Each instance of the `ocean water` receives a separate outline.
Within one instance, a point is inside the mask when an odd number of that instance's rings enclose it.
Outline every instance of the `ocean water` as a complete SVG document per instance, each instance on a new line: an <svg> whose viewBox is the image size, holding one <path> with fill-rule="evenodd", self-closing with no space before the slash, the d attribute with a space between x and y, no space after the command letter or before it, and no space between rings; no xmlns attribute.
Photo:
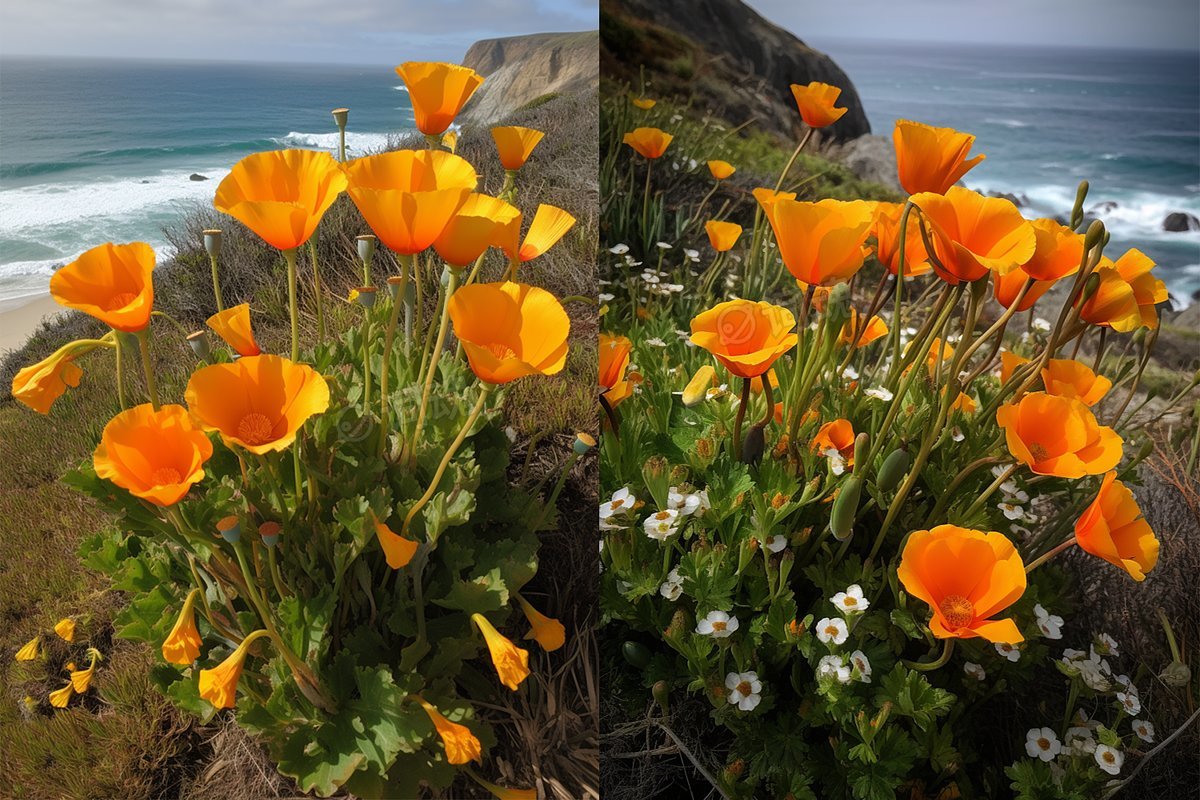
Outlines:
<svg viewBox="0 0 1200 800"><path fill-rule="evenodd" d="M53 269L96 244L140 240L155 246L161 258L169 255L162 229L197 204L210 204L218 183L238 159L253 152L290 147L337 151L337 130L329 111L342 105L350 109L347 139L349 155L361 155L385 146L390 135L414 129L411 105L393 66L269 65L265 64L0 58L0 303L45 292ZM189 180L194 172L209 180Z"/></svg>
<svg viewBox="0 0 1200 800"><path fill-rule="evenodd" d="M874 133L889 136L898 117L969 131L978 137L974 151L988 156L963 179L973 189L1011 192L1028 197L1027 215L1068 215L1080 179L1090 180L1087 210L1111 200L1117 207L1100 214L1113 236L1107 252L1115 257L1129 247L1139 247L1159 264L1157 271L1181 306L1200 289L1200 230L1174 234L1161 230L1164 216L1182 210L1200 218L1200 53L1043 49L823 41L810 43L825 50L847 72L862 99Z"/></svg>

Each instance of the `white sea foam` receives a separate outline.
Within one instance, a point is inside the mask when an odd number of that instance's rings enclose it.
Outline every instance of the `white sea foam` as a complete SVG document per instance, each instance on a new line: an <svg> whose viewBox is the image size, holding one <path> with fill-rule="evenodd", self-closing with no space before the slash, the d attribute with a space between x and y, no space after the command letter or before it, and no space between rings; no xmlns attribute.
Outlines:
<svg viewBox="0 0 1200 800"><path fill-rule="evenodd" d="M272 139L283 146L324 150L332 153L337 151L340 135L336 132L311 133L307 132L290 132L285 136ZM387 146L389 135L385 133L346 132L346 146L348 155L359 156L381 151Z"/></svg>
<svg viewBox="0 0 1200 800"><path fill-rule="evenodd" d="M406 85L403 84L392 87L396 90L406 93L409 91Z"/></svg>
<svg viewBox="0 0 1200 800"><path fill-rule="evenodd" d="M1028 127L1030 123L1019 120L1008 118L986 118L983 122L999 125L1010 128L1021 128Z"/></svg>

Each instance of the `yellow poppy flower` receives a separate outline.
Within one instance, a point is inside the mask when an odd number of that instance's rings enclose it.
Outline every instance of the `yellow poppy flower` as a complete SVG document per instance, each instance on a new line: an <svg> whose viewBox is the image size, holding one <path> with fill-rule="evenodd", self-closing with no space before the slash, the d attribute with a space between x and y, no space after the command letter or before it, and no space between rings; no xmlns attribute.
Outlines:
<svg viewBox="0 0 1200 800"><path fill-rule="evenodd" d="M527 262L545 253L565 235L576 222L576 218L564 210L547 204L540 204L521 245L518 256L521 263Z"/></svg>
<svg viewBox="0 0 1200 800"><path fill-rule="evenodd" d="M1139 583L1157 563L1159 554L1159 541L1145 519L1131 491L1121 482L1116 480L1116 471L1110 471L1105 476L1096 498L1075 523L1076 542L1084 550L1124 570Z"/></svg>
<svg viewBox="0 0 1200 800"><path fill-rule="evenodd" d="M110 333L100 340L77 340L64 345L41 361L23 368L14 376L11 388L12 396L26 406L42 414L48 414L53 403L70 387L78 387L83 373L76 362L77 358L107 343L114 334Z"/></svg>
<svg viewBox="0 0 1200 800"><path fill-rule="evenodd" d="M794 333L795 319L788 309L762 301L754 302L739 299L722 303L696 316L691 322L691 341L708 351L733 374L745 378L753 378L767 371L778 358L795 346L798 336Z"/></svg>
<svg viewBox="0 0 1200 800"><path fill-rule="evenodd" d="M378 520L372 512L371 517L374 528L389 567L394 570L402 568L410 562L418 548L418 543L403 537L391 530L385 523Z"/></svg>
<svg viewBox="0 0 1200 800"><path fill-rule="evenodd" d="M630 102L636 107L642 110L650 110L656 105L657 101L650 98L641 97L631 94L630 95Z"/></svg>
<svg viewBox="0 0 1200 800"><path fill-rule="evenodd" d="M67 617L55 624L54 631L59 637L68 642L73 642L76 630L76 624L74 619Z"/></svg>
<svg viewBox="0 0 1200 800"><path fill-rule="evenodd" d="M711 365L705 364L699 368L686 385L682 393L682 401L686 407L692 408L707 399L709 389L716 385L716 371Z"/></svg>
<svg viewBox="0 0 1200 800"><path fill-rule="evenodd" d="M50 293L59 304L82 311L116 330L134 333L141 331L149 324L154 300L152 273L155 266L155 253L149 245L141 242L118 245L107 243L86 251L74 261L57 270L50 280Z"/></svg>
<svg viewBox="0 0 1200 800"><path fill-rule="evenodd" d="M710 220L705 223L705 229L712 247L716 252L725 252L731 249L737 241L743 231L743 227L735 223L716 220Z"/></svg>
<svg viewBox="0 0 1200 800"><path fill-rule="evenodd" d="M519 170L526 162L534 149L544 136L544 132L538 130L517 126L498 126L492 128L491 132L494 139L502 166L507 170L512 171Z"/></svg>
<svg viewBox="0 0 1200 800"><path fill-rule="evenodd" d="M600 332L598 352L599 360L599 386L602 395L612 409L633 394L634 381L626 377L626 371L630 362L632 343L627 337Z"/></svg>
<svg viewBox="0 0 1200 800"><path fill-rule="evenodd" d="M34 637L17 651L15 655L15 660L20 661L31 661L36 659L40 653L40 637Z"/></svg>
<svg viewBox="0 0 1200 800"><path fill-rule="evenodd" d="M482 380L491 384L502 384L533 374L549 375L559 372L564 366L568 349L569 318L559 302L551 293L541 288L512 282L475 284L460 288L448 300L448 311L455 334L462 344L472 370Z"/></svg>
<svg viewBox="0 0 1200 800"><path fill-rule="evenodd" d="M255 341L251 324L249 303L244 303L215 314L208 318L207 325L212 329L234 350L242 356L252 356L259 355L261 351Z"/></svg>
<svg viewBox="0 0 1200 800"><path fill-rule="evenodd" d="M1123 449L1122 439L1113 429L1099 425L1090 409L1079 400L1042 393L1028 393L1020 401L1001 406L997 412L997 423L1004 429L1009 450L1014 457L1038 474L1074 479L1089 475L1103 474L1120 462Z"/></svg>
<svg viewBox="0 0 1200 800"><path fill-rule="evenodd" d="M203 465L212 456L212 444L183 407L178 405L165 405L156 411L151 404L142 404L118 414L109 421L93 454L93 466L98 477L108 480L136 496L159 506L171 506L184 497L193 485L205 477Z"/></svg>
<svg viewBox="0 0 1200 800"><path fill-rule="evenodd" d="M1051 359L1041 373L1043 383L1048 394L1077 399L1089 407L1097 404L1112 387L1112 381L1103 375L1098 375L1085 364L1069 359Z"/></svg>
<svg viewBox="0 0 1200 800"><path fill-rule="evenodd" d="M952 185L944 194L930 192L914 195L910 200L922 210L928 220L936 257L934 269L942 279L952 284L980 279L991 271L1003 275L1016 269L1032 257L1036 248L1036 236L1033 228L1010 201L1002 198L987 197L968 189Z"/></svg>
<svg viewBox="0 0 1200 800"><path fill-rule="evenodd" d="M1158 328L1157 304L1165 301L1168 296L1165 284L1150 273L1156 264L1138 249L1130 249L1114 263L1104 258L1095 272L1099 277L1099 286L1081 308L1080 317L1086 321L1121 332L1129 332L1139 327Z"/></svg>
<svg viewBox="0 0 1200 800"><path fill-rule="evenodd" d="M874 208L864 201L843 201L827 199L812 203L777 198L772 204L772 212L769 217L784 264L795 278L809 284L827 286L848 280L860 269L869 250L864 245L874 223Z"/></svg>
<svg viewBox="0 0 1200 800"><path fill-rule="evenodd" d="M874 220L872 233L876 240L876 258L893 275L897 274L900 267L899 237L900 231L900 223L903 216L903 206L898 203L877 202L874 208ZM932 269L919 227L919 219L916 213L910 212L905 239L904 273L907 278L929 273Z"/></svg>
<svg viewBox="0 0 1200 800"><path fill-rule="evenodd" d="M445 262L461 268L472 263L492 245L503 250L510 259L515 259L519 245L521 218L520 211L505 201L484 194L472 193L450 220L432 245Z"/></svg>
<svg viewBox="0 0 1200 800"><path fill-rule="evenodd" d="M496 630L483 614L475 613L470 616L484 637L494 665L501 682L511 690L516 691L520 684L530 673L528 666L529 652L518 647Z"/></svg>
<svg viewBox="0 0 1200 800"><path fill-rule="evenodd" d="M65 708L68 704L74 692L73 685L69 682L60 689L52 692L48 695L51 705L56 708Z"/></svg>
<svg viewBox="0 0 1200 800"><path fill-rule="evenodd" d="M737 169L727 161L719 160L709 160L707 165L713 178L717 180L724 180L731 176Z"/></svg>
<svg viewBox="0 0 1200 800"><path fill-rule="evenodd" d="M413 109L416 127L424 134L436 136L446 131L474 92L484 81L484 77L468 67L442 62L407 62L394 69L405 83Z"/></svg>
<svg viewBox="0 0 1200 800"><path fill-rule="evenodd" d="M516 598L521 609L532 628L526 635L525 639L534 639L547 652L554 651L562 647L565 642L565 629L561 622L540 613L521 595L517 593Z"/></svg>
<svg viewBox="0 0 1200 800"><path fill-rule="evenodd" d="M200 697L218 709L229 708L235 706L237 686L250 645L257 639L269 635L266 631L260 630L247 635L233 652L219 665L211 669L202 669L199 674L198 687Z"/></svg>

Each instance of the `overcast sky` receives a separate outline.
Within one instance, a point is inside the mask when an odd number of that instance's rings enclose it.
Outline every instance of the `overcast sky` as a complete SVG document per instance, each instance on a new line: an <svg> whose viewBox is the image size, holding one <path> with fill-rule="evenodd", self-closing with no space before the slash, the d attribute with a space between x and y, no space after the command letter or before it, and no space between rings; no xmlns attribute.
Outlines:
<svg viewBox="0 0 1200 800"><path fill-rule="evenodd" d="M1196 0L820 0L747 0L760 14L818 48L823 39L866 39L937 42L1083 46L1194 50L1200 49L1200 2Z"/></svg>
<svg viewBox="0 0 1200 800"><path fill-rule="evenodd" d="M95 56L296 62L338 62L364 64L393 64L405 60L458 60L476 40L534 32L592 30L598 26L597 0L0 0L0 54Z"/></svg>

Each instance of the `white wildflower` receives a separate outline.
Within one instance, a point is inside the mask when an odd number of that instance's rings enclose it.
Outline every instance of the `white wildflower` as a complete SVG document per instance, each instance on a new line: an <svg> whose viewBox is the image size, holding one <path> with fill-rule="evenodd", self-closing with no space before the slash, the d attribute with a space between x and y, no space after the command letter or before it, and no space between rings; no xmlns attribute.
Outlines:
<svg viewBox="0 0 1200 800"><path fill-rule="evenodd" d="M727 638L738 629L739 625L737 618L723 611L715 610L709 612L706 617L698 621L695 633L711 636L715 638Z"/></svg>
<svg viewBox="0 0 1200 800"><path fill-rule="evenodd" d="M982 665L969 661L964 663L963 668L965 674L981 682L986 679L986 671Z"/></svg>
<svg viewBox="0 0 1200 800"><path fill-rule="evenodd" d="M1124 757L1123 753L1110 746L1102 744L1097 744L1094 754L1094 758L1101 769L1105 772L1111 775L1115 775L1119 774L1124 761Z"/></svg>
<svg viewBox="0 0 1200 800"><path fill-rule="evenodd" d="M1055 732L1049 727L1032 728L1027 732L1026 751L1029 756L1037 758L1047 762L1051 761L1061 752L1062 746Z"/></svg>
<svg viewBox="0 0 1200 800"><path fill-rule="evenodd" d="M845 621L841 618L828 618L823 618L817 623L816 630L818 639L823 643L827 644L840 645L844 643L848 636L848 629Z"/></svg>
<svg viewBox="0 0 1200 800"><path fill-rule="evenodd" d="M865 598L864 593L860 585L854 583L843 592L838 592L831 598L831 602L844 614L866 611L871 603Z"/></svg>
<svg viewBox="0 0 1200 800"><path fill-rule="evenodd" d="M679 512L673 509L666 509L657 512L648 517L643 524L646 536L663 542L677 531Z"/></svg>
<svg viewBox="0 0 1200 800"><path fill-rule="evenodd" d="M851 668L845 664L840 656L828 655L820 659L817 668L817 674L819 678L832 678L843 684L849 683L851 679Z"/></svg>
<svg viewBox="0 0 1200 800"><path fill-rule="evenodd" d="M727 676L725 686L729 690L728 699L729 703L736 705L742 711L751 711L759 704L762 685L755 671L740 673L731 672Z"/></svg>
<svg viewBox="0 0 1200 800"><path fill-rule="evenodd" d="M1153 724L1147 720L1135 719L1131 724L1134 733L1142 740L1148 743L1153 743L1155 739L1155 732Z"/></svg>

